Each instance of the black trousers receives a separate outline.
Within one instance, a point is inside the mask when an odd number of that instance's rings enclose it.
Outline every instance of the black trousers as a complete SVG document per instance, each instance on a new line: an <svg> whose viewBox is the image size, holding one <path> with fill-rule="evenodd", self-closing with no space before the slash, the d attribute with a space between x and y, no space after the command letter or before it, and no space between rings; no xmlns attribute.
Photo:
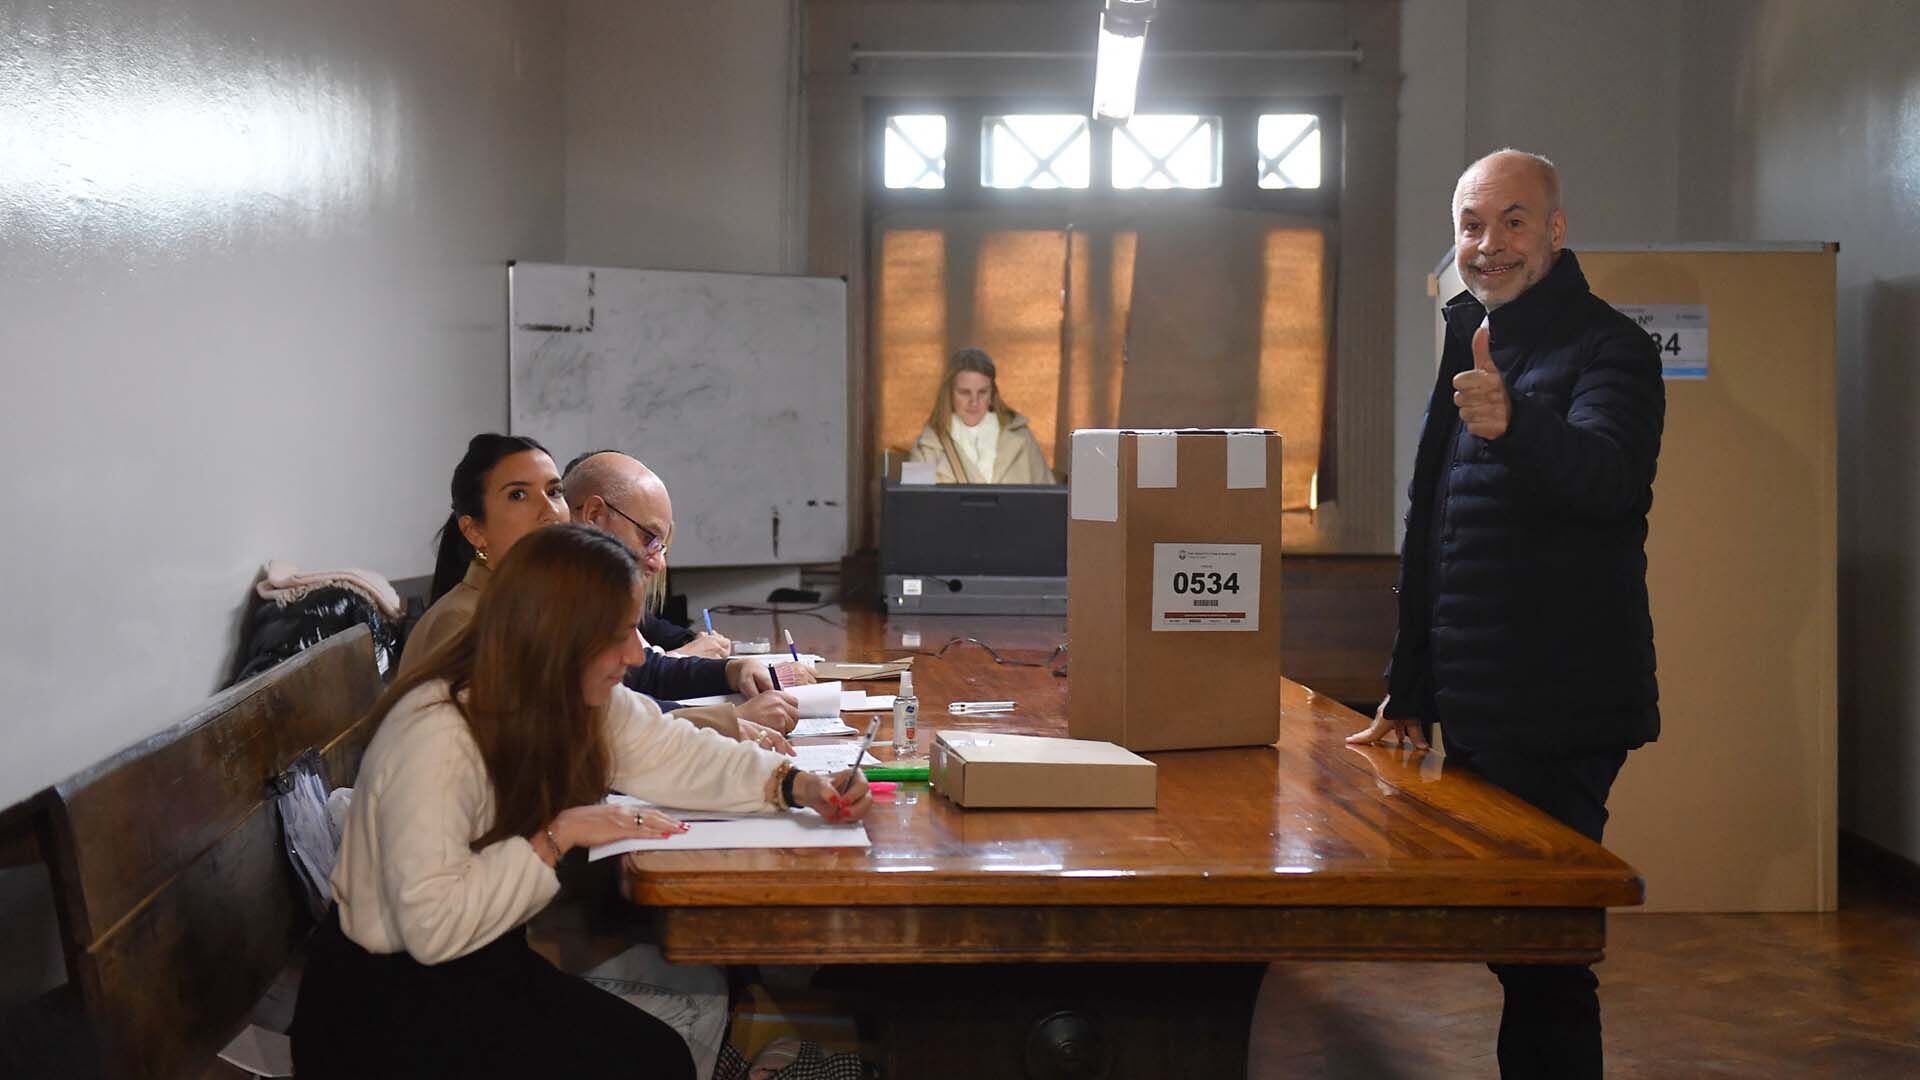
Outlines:
<svg viewBox="0 0 1920 1080"><path fill-rule="evenodd" d="M1577 1080L1602 1078L1603 1062L1598 981L1589 966L1490 964L1504 991L1504 1005L1498 1039L1498 1060L1504 1080L1530 1080L1535 1077ZM1625 760L1626 751L1564 758L1539 757L1504 749L1468 747L1447 739L1447 762L1463 765L1487 781L1510 792L1598 843L1609 815L1604 803Z"/></svg>
<svg viewBox="0 0 1920 1080"><path fill-rule="evenodd" d="M468 955L438 965L423 965L406 954L373 955L343 935L336 911L316 933L302 981L290 1035L296 1075L306 1080L341 1078L591 1076L692 1080L696 1071L687 1044L671 1027L615 996L554 967L529 947L522 927Z"/></svg>

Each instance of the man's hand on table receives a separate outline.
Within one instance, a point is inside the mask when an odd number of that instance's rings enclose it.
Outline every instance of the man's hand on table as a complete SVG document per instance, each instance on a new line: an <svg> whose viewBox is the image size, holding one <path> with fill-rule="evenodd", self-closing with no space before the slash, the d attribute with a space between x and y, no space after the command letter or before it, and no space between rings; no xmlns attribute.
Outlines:
<svg viewBox="0 0 1920 1080"><path fill-rule="evenodd" d="M1421 728L1418 717L1388 717L1387 712L1390 702L1389 698L1382 700L1369 727L1346 737L1347 744L1379 744L1404 741L1411 742L1416 748L1425 750L1430 748Z"/></svg>
<svg viewBox="0 0 1920 1080"><path fill-rule="evenodd" d="M721 634L697 631L693 640L667 653L673 656L687 656L717 659L729 659L732 649L732 641Z"/></svg>

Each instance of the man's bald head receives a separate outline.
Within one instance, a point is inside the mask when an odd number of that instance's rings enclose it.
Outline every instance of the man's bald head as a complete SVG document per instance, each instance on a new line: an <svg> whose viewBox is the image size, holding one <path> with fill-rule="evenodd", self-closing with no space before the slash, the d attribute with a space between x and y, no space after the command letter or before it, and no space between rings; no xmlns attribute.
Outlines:
<svg viewBox="0 0 1920 1080"><path fill-rule="evenodd" d="M562 483L574 521L595 526L616 536L640 558L649 576L664 567L664 558L657 552L650 556L647 551L652 538L663 542L671 538L673 521L671 503L662 480L642 463L627 454L609 450L587 453L570 463Z"/></svg>
<svg viewBox="0 0 1920 1080"><path fill-rule="evenodd" d="M1457 181L1452 203L1452 210L1456 221L1463 191L1471 181L1478 182L1495 177L1508 178L1538 185L1543 206L1547 213L1562 209L1560 172L1555 164L1546 156L1512 148L1503 148L1480 158L1468 166Z"/></svg>
<svg viewBox="0 0 1920 1080"><path fill-rule="evenodd" d="M1476 161L1459 177L1452 202L1456 265L1468 290L1491 312L1512 301L1543 280L1557 262L1567 231L1557 167L1544 156L1505 148Z"/></svg>
<svg viewBox="0 0 1920 1080"><path fill-rule="evenodd" d="M581 506L589 496L597 495L606 500L622 504L647 486L661 485L658 476L636 459L626 454L609 450L588 453L570 462L563 478L566 495L571 506Z"/></svg>

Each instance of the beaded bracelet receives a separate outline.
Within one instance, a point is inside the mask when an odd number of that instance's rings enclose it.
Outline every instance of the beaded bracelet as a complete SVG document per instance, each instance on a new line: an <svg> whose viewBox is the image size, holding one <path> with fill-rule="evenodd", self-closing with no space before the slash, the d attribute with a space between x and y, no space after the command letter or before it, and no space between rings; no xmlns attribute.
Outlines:
<svg viewBox="0 0 1920 1080"><path fill-rule="evenodd" d="M564 859L564 852L553 833L550 824L543 830L555 855L555 861L556 867L559 860Z"/></svg>
<svg viewBox="0 0 1920 1080"><path fill-rule="evenodd" d="M777 768L781 773L778 783L778 789L780 802L784 809L794 809L796 805L793 788L798 772L792 764L783 762Z"/></svg>

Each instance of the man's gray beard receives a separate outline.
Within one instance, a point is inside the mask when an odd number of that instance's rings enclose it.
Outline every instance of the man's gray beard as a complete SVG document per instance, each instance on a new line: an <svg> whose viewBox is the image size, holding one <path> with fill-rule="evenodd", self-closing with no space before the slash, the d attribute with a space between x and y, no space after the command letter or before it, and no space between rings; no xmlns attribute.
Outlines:
<svg viewBox="0 0 1920 1080"><path fill-rule="evenodd" d="M1474 296L1476 300L1482 303L1483 307L1489 314L1493 311L1512 300L1490 301L1475 291L1469 285L1469 292ZM1525 290L1521 290L1523 295Z"/></svg>

